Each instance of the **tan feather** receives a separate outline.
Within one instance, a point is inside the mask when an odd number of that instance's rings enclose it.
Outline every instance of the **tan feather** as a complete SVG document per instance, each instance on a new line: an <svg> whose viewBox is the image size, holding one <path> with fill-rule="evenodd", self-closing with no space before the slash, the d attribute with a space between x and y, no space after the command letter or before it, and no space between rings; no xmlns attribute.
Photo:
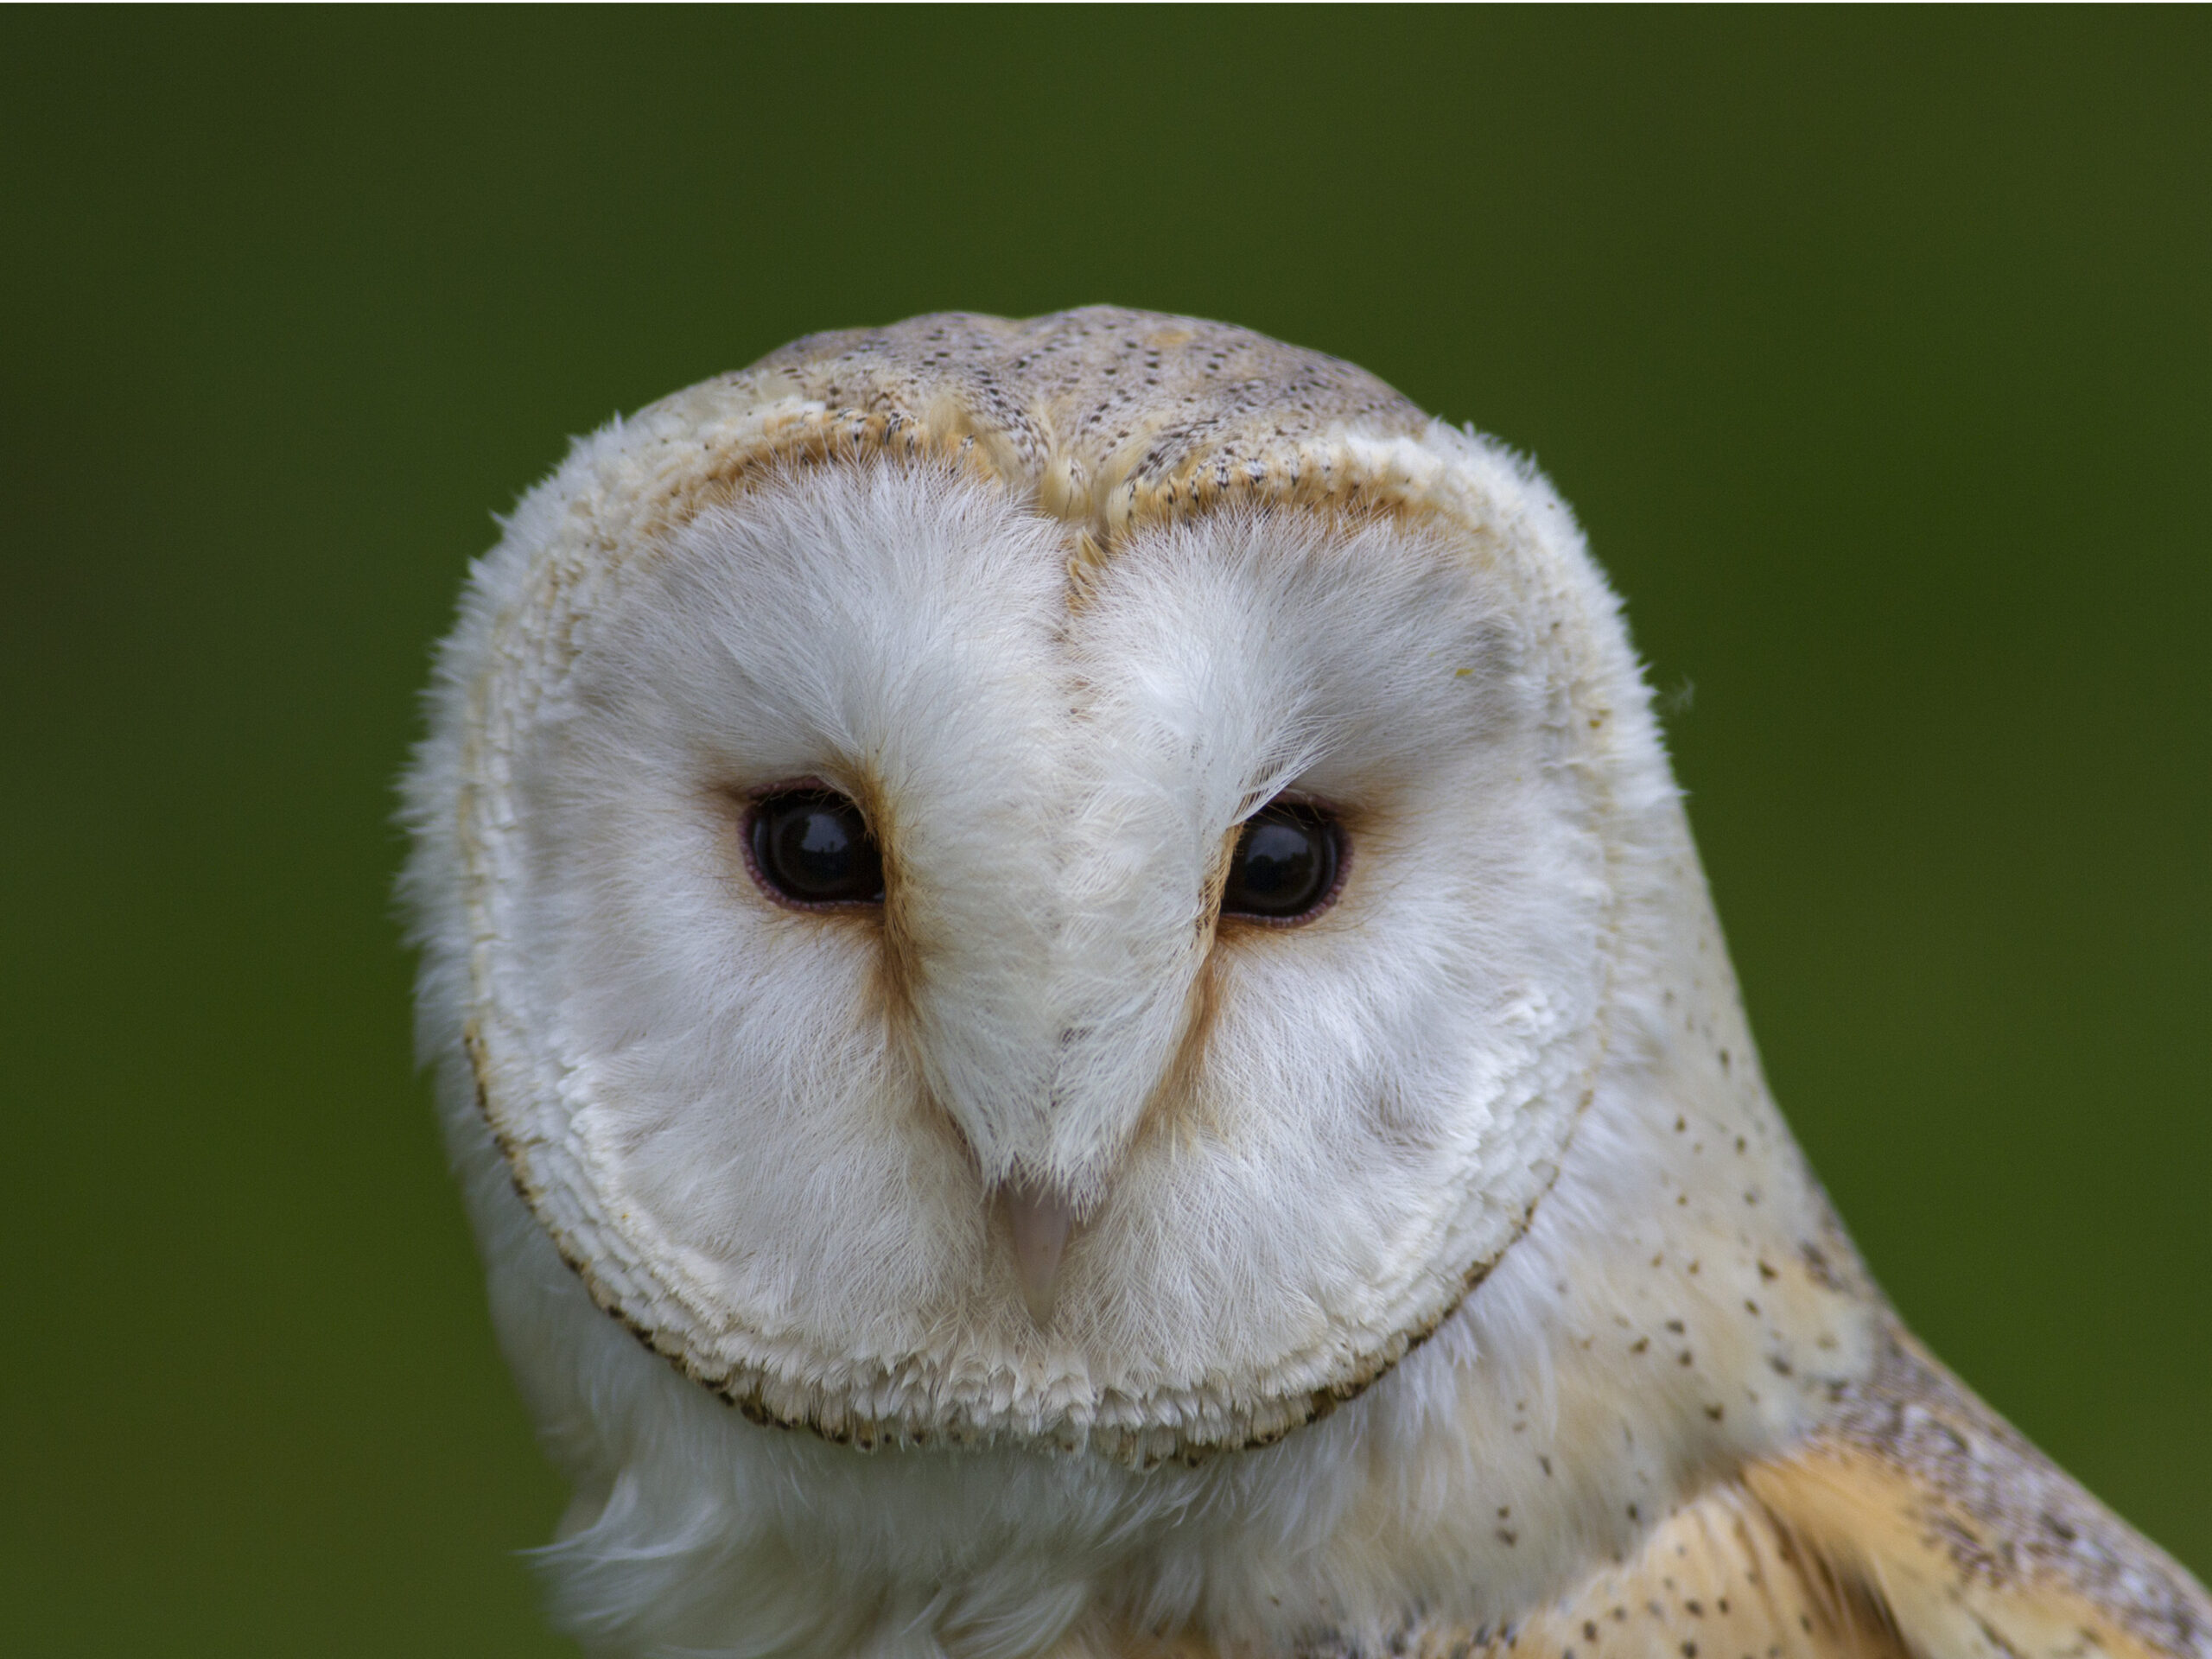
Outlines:
<svg viewBox="0 0 2212 1659"><path fill-rule="evenodd" d="M1873 1375L1843 1402L1835 1420L1796 1456L1746 1470L1745 1486L1846 1579L1861 1584L1890 1610L1911 1649L1922 1654L2064 1659L2100 1653L2136 1659L2202 1659L2212 1651L2212 1600L2181 1567L2120 1521L1939 1366L1902 1329L1891 1328Z"/></svg>

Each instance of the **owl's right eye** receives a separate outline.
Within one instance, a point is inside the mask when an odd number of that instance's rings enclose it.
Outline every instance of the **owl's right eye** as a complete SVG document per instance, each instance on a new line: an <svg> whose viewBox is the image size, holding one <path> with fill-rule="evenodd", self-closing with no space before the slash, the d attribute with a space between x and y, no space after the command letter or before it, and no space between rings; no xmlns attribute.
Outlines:
<svg viewBox="0 0 2212 1659"><path fill-rule="evenodd" d="M881 853L855 803L828 790L807 789L768 795L756 803L750 816L749 836L753 865L759 880L778 895L794 903L810 906L878 903L884 899L885 886Z"/></svg>

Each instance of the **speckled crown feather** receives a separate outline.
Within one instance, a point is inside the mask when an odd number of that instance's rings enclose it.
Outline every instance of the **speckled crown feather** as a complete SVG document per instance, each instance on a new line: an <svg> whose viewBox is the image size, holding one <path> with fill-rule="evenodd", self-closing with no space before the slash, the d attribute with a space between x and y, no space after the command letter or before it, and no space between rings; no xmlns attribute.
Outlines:
<svg viewBox="0 0 2212 1659"><path fill-rule="evenodd" d="M932 455L972 466L1075 529L1077 565L1109 549L1130 525L1240 500L1387 512L1423 508L1437 467L1409 445L1435 423L1414 404L1358 365L1220 322L1099 306L1022 321L961 313L926 315L882 327L824 332L791 342L747 368L709 379L646 408L628 423L632 448L640 425L698 451L696 465L666 464L634 505L636 530L663 531L743 489L768 464L880 453Z"/></svg>

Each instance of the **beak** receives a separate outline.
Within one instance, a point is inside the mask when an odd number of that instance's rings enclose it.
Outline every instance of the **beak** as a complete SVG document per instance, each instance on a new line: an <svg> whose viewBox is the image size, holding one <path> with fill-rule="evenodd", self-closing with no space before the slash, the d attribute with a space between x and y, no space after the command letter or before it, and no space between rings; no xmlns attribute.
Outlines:
<svg viewBox="0 0 2212 1659"><path fill-rule="evenodd" d="M1025 1304L1035 1325L1041 1329L1050 1322L1054 1309L1057 1276L1075 1217L1074 1206L1065 1195L1052 1188L1034 1188L1010 1183L999 1190L1008 1221L1017 1278Z"/></svg>

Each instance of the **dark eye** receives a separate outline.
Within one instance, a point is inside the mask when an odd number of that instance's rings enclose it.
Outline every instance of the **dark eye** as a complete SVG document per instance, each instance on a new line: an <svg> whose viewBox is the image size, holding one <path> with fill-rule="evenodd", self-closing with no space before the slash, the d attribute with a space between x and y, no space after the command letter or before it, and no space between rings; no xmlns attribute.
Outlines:
<svg viewBox="0 0 2212 1659"><path fill-rule="evenodd" d="M1315 807L1277 801L1268 805L1246 823L1234 852L1222 902L1223 913L1278 921L1300 920L1319 910L1335 893L1341 861L1341 829Z"/></svg>
<svg viewBox="0 0 2212 1659"><path fill-rule="evenodd" d="M829 791L806 790L771 795L758 801L752 813L750 832L753 863L760 879L783 896L802 904L879 903L885 894L881 855L857 806L849 799Z"/></svg>

